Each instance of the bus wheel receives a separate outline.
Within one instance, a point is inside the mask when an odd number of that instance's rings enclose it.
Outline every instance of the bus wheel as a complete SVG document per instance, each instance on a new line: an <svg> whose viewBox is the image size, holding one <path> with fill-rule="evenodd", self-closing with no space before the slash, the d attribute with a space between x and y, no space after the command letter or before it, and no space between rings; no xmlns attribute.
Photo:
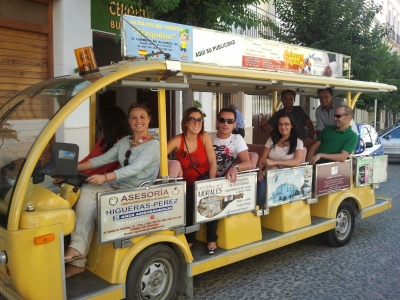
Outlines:
<svg viewBox="0 0 400 300"><path fill-rule="evenodd" d="M346 202L342 202L339 207L337 212L335 228L331 230L324 233L324 240L329 246L336 247L340 247L346 245L350 240L354 229L355 223L355 217L354 212L350 204Z"/></svg>
<svg viewBox="0 0 400 300"><path fill-rule="evenodd" d="M164 244L156 244L145 249L135 257L128 270L126 281L126 299L174 299L176 296L178 285L178 279L179 261L175 252L168 246Z"/></svg>

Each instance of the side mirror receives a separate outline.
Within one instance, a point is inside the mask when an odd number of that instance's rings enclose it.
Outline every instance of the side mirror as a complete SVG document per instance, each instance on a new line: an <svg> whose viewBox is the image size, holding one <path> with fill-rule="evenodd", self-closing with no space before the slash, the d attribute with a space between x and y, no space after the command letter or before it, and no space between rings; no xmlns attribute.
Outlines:
<svg viewBox="0 0 400 300"><path fill-rule="evenodd" d="M373 143L371 142L367 142L365 144L367 149L368 148L372 148L373 147Z"/></svg>
<svg viewBox="0 0 400 300"><path fill-rule="evenodd" d="M385 139L390 140L391 139L391 135L385 135L384 137Z"/></svg>

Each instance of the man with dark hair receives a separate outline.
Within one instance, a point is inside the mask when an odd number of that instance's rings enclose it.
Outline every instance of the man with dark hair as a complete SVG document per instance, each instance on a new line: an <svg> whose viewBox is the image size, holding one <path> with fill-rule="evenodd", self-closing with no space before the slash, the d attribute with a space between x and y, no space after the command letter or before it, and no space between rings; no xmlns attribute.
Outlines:
<svg viewBox="0 0 400 300"><path fill-rule="evenodd" d="M244 139L245 135L245 130L244 119L242 113L238 110L236 105L231 103L230 108L233 109L236 115L236 126L234 129L233 134L240 134Z"/></svg>
<svg viewBox="0 0 400 300"><path fill-rule="evenodd" d="M270 136L273 125L277 121L277 117L282 110L283 110L290 114L293 118L296 124L300 130L301 136L299 137L303 140L305 148L309 148L314 142L314 126L308 114L299 106L294 106L296 94L293 90L285 90L281 92L281 101L283 105L283 109L278 111L269 119L267 123L260 128L267 133L267 138Z"/></svg>
<svg viewBox="0 0 400 300"><path fill-rule="evenodd" d="M316 133L318 137L324 128L329 125L335 125L335 121L333 116L337 107L341 106L346 104L346 100L338 98L335 99L333 96L333 91L330 87L325 89L318 89L317 92L320 102L320 106L318 106L315 112L316 120Z"/></svg>
<svg viewBox="0 0 400 300"><path fill-rule="evenodd" d="M352 129L350 123L353 115L353 111L348 105L341 105L336 108L334 116L336 126L329 125L324 128L313 146L308 150L306 161L308 161L312 164L319 163L323 163L331 161L337 161L342 162L347 159L349 155L353 152L357 144L358 136Z"/></svg>
<svg viewBox="0 0 400 300"><path fill-rule="evenodd" d="M249 170L251 167L251 163L248 148L243 138L240 134L232 134L233 130L237 126L236 121L237 112L232 108L222 108L217 116L217 133L212 138L212 142L216 156L217 162L217 177L225 177L232 182L236 182L238 173L240 171ZM207 233L207 243L206 254L214 254L217 248L216 242L218 238L216 234L218 220L214 220L206 223Z"/></svg>

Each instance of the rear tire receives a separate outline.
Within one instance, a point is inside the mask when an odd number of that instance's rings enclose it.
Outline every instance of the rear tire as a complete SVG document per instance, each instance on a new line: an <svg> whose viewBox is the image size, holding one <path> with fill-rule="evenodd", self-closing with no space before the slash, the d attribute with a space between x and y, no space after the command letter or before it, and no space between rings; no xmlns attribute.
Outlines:
<svg viewBox="0 0 400 300"><path fill-rule="evenodd" d="M341 247L347 244L350 240L354 229L355 223L355 217L354 212L351 205L346 202L342 202L339 207L337 212L335 228L331 230L324 233L323 236L325 243L333 247Z"/></svg>
<svg viewBox="0 0 400 300"><path fill-rule="evenodd" d="M178 286L179 261L177 255L172 248L164 244L157 244L144 249L133 261L128 269L126 281L126 299L132 300L143 299L151 299L164 300L175 299Z"/></svg>

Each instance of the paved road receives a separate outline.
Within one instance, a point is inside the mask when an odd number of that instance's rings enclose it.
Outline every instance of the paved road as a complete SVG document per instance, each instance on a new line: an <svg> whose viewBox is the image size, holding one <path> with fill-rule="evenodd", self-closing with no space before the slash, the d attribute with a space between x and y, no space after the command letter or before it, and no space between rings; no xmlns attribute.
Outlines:
<svg viewBox="0 0 400 300"><path fill-rule="evenodd" d="M205 299L340 299L400 299L400 163L389 163L388 172L388 181L382 184L375 193L392 197L393 201L393 208L381 214L365 219L356 221L356 226L350 243L341 248L331 248L322 243L318 237L314 237L204 274L194 277L194 299L198 300Z"/></svg>

